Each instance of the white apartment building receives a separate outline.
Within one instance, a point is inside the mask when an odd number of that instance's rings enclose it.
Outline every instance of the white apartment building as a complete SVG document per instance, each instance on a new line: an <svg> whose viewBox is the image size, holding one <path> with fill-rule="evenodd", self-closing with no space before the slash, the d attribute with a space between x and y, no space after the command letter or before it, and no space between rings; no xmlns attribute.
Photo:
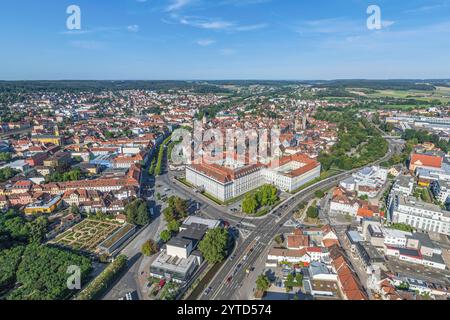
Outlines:
<svg viewBox="0 0 450 320"><path fill-rule="evenodd" d="M442 210L439 206L432 204L422 202L410 196L408 197L398 194L394 194L392 198L390 210L392 217L392 221L396 223L405 223L419 230L431 232L435 232L447 235L450 235L450 212Z"/></svg>
<svg viewBox="0 0 450 320"><path fill-rule="evenodd" d="M396 178L396 180L393 186L392 191L408 196L412 194L413 193L414 183L414 177L410 175L401 175Z"/></svg>

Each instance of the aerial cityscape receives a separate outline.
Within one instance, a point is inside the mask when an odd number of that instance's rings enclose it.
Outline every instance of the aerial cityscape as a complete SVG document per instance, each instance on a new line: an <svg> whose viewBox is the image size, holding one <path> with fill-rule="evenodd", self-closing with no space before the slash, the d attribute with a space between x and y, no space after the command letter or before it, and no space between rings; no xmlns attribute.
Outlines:
<svg viewBox="0 0 450 320"><path fill-rule="evenodd" d="M6 1L0 5L2 24L18 25L10 35L0 34L1 41L10 46L0 53L0 204L0 300L127 300L184 302L179 314L207 317L217 309L188 309L197 300L258 301L262 309L250 309L249 314L270 315L270 301L276 301L321 300L450 300L450 106L449 31L450 3L446 1L413 1L346 4L336 12L334 3L319 5L263 0L218 0L215 4L200 0L128 1L116 4L103 16L100 1L66 2ZM290 36L278 34L292 20L294 7L305 14L294 25L300 43L289 45ZM39 5L43 5L42 23L28 21ZM409 18L424 15L413 31ZM143 57L149 43L158 47ZM20 11L22 26L12 17ZM434 52L425 58L424 45ZM54 33L50 40L44 40L46 32ZM408 36L407 46L398 38ZM154 21L142 21L147 13ZM105 27L109 18L115 27Z"/></svg>

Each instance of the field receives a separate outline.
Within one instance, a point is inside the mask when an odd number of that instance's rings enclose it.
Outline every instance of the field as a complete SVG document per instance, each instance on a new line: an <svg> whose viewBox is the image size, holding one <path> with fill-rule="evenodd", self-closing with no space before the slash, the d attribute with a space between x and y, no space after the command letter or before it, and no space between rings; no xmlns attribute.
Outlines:
<svg viewBox="0 0 450 320"><path fill-rule="evenodd" d="M364 94L365 96L373 98L381 98L385 97L403 99L413 99L423 101L430 102L434 100L439 100L444 103L450 103L450 88L446 87L438 87L433 91L409 90L378 90L374 93Z"/></svg>
<svg viewBox="0 0 450 320"><path fill-rule="evenodd" d="M86 219L63 233L50 242L80 250L95 252L98 245L122 226L119 222L101 221Z"/></svg>

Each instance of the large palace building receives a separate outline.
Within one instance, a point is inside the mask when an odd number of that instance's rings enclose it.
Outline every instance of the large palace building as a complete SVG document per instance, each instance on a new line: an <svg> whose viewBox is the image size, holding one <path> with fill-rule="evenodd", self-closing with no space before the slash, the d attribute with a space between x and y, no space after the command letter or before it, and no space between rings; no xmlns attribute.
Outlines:
<svg viewBox="0 0 450 320"><path fill-rule="evenodd" d="M229 157L210 163L193 164L186 166L186 178L187 182L203 190L219 200L224 201L237 197L265 184L272 184L284 191L290 192L320 176L321 166L319 162L299 153L294 155L282 157L278 161L267 164L258 163L254 164L250 164L236 160L236 157Z"/></svg>

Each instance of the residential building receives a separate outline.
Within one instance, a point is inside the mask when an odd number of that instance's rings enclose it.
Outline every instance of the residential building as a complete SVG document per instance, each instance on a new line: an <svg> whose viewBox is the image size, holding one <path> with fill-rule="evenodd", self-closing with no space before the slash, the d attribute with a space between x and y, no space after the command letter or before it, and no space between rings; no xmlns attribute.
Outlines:
<svg viewBox="0 0 450 320"><path fill-rule="evenodd" d="M396 223L405 223L419 230L435 232L447 235L450 235L450 212L443 210L438 206L433 204L422 202L411 196L407 197L399 194L395 194L392 201L390 211L392 217L392 221Z"/></svg>
<svg viewBox="0 0 450 320"><path fill-rule="evenodd" d="M430 184L430 188L434 196L440 203L444 204L448 204L450 201L450 181L436 180Z"/></svg>

